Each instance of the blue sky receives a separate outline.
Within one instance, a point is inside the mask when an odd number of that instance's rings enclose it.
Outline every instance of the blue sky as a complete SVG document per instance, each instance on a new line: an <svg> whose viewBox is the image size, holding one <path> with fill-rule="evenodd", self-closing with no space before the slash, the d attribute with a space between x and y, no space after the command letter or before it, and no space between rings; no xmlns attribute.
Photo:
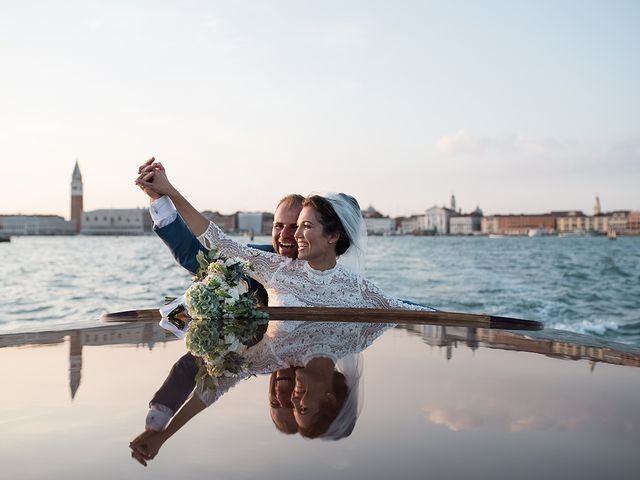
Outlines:
<svg viewBox="0 0 640 480"><path fill-rule="evenodd" d="M51 213L68 216L70 176L77 156L85 182L85 209L145 206L145 197L132 185L138 165L153 154L165 165L171 179L198 208L231 212L237 210L271 210L280 196L290 192L344 191L390 215L418 213L435 204L444 204L454 192L463 211L480 205L486 213L543 212L555 209L580 209L590 213L597 192L605 209L640 209L640 28L640 1L494 1L403 2L347 1L143 2L93 1L23 2L3 0L0 4L0 106L0 156L4 188L0 189L0 213Z"/></svg>

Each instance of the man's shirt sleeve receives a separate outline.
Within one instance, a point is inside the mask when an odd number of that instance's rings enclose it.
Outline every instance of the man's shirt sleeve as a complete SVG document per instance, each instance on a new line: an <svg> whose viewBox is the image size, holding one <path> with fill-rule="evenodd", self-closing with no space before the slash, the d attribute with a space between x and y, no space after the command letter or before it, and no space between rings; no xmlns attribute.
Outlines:
<svg viewBox="0 0 640 480"><path fill-rule="evenodd" d="M149 210L153 221L156 228L162 228L171 223L177 218L177 211L173 203L169 197L164 195L159 198L151 202Z"/></svg>

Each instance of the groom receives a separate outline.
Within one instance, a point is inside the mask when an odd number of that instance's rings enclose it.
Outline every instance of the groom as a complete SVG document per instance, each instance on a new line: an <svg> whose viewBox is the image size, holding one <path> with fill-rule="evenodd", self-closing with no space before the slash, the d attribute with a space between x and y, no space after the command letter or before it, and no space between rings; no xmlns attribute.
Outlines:
<svg viewBox="0 0 640 480"><path fill-rule="evenodd" d="M154 223L153 230L169 248L177 262L194 275L199 267L195 257L199 251L207 251L189 229L168 197L161 196L152 191L143 189L151 200L150 213ZM176 362L164 383L151 400L146 428L157 431L163 430L170 419L184 402L195 386L195 374L197 369L193 356L189 352ZM298 253L297 244L294 236L297 226L297 220L305 197L297 194L286 195L278 204L274 216L272 232L272 245L250 245L256 248L277 253L286 257L296 259ZM257 282L249 278L250 290L255 292L259 303L266 305L268 299L265 289ZM144 178L155 168L163 168L154 165L153 157L138 168L139 178Z"/></svg>
<svg viewBox="0 0 640 480"><path fill-rule="evenodd" d="M196 258L198 251L207 251L203 245L199 242L178 214L170 199L165 196L161 196L154 192L141 187L151 200L150 213L154 223L153 230L164 242L169 248L177 262L194 275L199 267ZM252 247L267 251L274 252L289 258L296 259L298 254L297 244L294 236L297 226L297 219L302 207L304 197L298 194L289 194L280 200L275 211L272 232L272 246L251 244ZM153 169L162 167L154 167L154 161L153 157L138 168L139 179L147 176Z"/></svg>

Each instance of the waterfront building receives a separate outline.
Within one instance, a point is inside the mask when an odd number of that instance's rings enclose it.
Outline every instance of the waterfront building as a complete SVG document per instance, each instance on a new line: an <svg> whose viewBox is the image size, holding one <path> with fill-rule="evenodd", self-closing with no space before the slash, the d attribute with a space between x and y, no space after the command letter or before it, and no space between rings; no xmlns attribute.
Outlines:
<svg viewBox="0 0 640 480"><path fill-rule="evenodd" d="M525 214L513 215L496 215L489 217L484 217L481 223L482 233L489 234L512 235L528 235L530 230L540 229L547 233L551 233L555 231L556 223L556 215L550 214L533 214L529 215Z"/></svg>
<svg viewBox="0 0 640 480"><path fill-rule="evenodd" d="M483 216L481 220L481 233L489 235L492 234L499 234L499 225L498 216L494 215L492 216Z"/></svg>
<svg viewBox="0 0 640 480"><path fill-rule="evenodd" d="M603 213L599 213L590 217L586 217L586 230L589 231L596 232L604 234L608 232L609 228L609 215Z"/></svg>
<svg viewBox="0 0 640 480"><path fill-rule="evenodd" d="M262 230L261 234L264 235L271 235L272 229L273 228L274 214L269 212L263 212L262 225Z"/></svg>
<svg viewBox="0 0 640 480"><path fill-rule="evenodd" d="M388 216L384 216L371 205L366 209L361 212L363 216L368 234L375 235L389 235L396 232L396 221Z"/></svg>
<svg viewBox="0 0 640 480"><path fill-rule="evenodd" d="M72 235L76 233L75 227L75 223L71 221L66 221L63 217L56 215L0 215L0 234L4 236L37 235Z"/></svg>
<svg viewBox="0 0 640 480"><path fill-rule="evenodd" d="M614 231L619 234L626 234L628 225L628 219L630 212L625 210L610 212L609 217L609 230Z"/></svg>
<svg viewBox="0 0 640 480"><path fill-rule="evenodd" d="M444 207L433 206L427 210L425 215L426 221L425 231L432 232L437 235L445 235L449 233L450 219L452 216L457 215L457 212L449 208L442 206Z"/></svg>
<svg viewBox="0 0 640 480"><path fill-rule="evenodd" d="M83 212L81 219L81 226L80 233L86 235L139 235L146 234L151 232L153 223L147 208L141 209L103 209Z"/></svg>
<svg viewBox="0 0 640 480"><path fill-rule="evenodd" d="M389 217L383 217L379 218L366 218L364 219L367 231L368 234L375 235L389 235L395 233L396 229L396 224L395 220Z"/></svg>
<svg viewBox="0 0 640 480"><path fill-rule="evenodd" d="M237 227L237 213L226 215L222 214L218 212L214 212L207 210L200 213L208 219L213 222L220 227L223 231L228 232L232 232L236 231Z"/></svg>
<svg viewBox="0 0 640 480"><path fill-rule="evenodd" d="M589 231L591 226L589 219L582 211L555 211L550 213L556 217L556 231L559 233L577 233Z"/></svg>
<svg viewBox="0 0 640 480"><path fill-rule="evenodd" d="M271 230L271 226L273 219L273 214L262 212L237 212L237 227L236 231L239 233L248 234L257 234L259 235L269 233Z"/></svg>
<svg viewBox="0 0 640 480"><path fill-rule="evenodd" d="M83 209L83 188L81 172L80 171L77 159L72 173L71 188L70 218L75 226L75 233L79 233L81 228L81 220Z"/></svg>
<svg viewBox="0 0 640 480"><path fill-rule="evenodd" d="M627 220L627 234L632 235L640 235L640 211L633 211L628 214Z"/></svg>
<svg viewBox="0 0 640 480"><path fill-rule="evenodd" d="M426 230L426 215L413 215L409 217L402 217L396 218L396 227L398 232L403 235L419 235L423 234Z"/></svg>
<svg viewBox="0 0 640 480"><path fill-rule="evenodd" d="M450 219L450 229L449 233L452 235L471 235L480 233L482 226L483 211L478 207L474 211L468 214L460 214L456 216L452 216Z"/></svg>

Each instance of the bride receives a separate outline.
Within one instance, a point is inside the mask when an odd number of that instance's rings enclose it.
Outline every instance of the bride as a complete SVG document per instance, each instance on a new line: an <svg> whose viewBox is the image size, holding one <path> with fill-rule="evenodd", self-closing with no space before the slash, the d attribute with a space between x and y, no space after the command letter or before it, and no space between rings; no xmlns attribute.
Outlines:
<svg viewBox="0 0 640 480"><path fill-rule="evenodd" d="M298 246L298 259L292 259L242 245L225 235L219 227L198 212L169 181L161 164L153 162L153 170L139 176L135 184L171 199L179 213L192 232L207 249L217 248L226 256L236 256L251 262L254 270L249 274L266 288L271 306L296 306L417 309L431 311L431 308L406 303L386 295L361 275L364 266L366 230L357 200L346 194L313 195L306 198L299 216L295 236ZM347 374L347 391L338 406L324 422L324 426L319 431L316 425L309 425L300 414L298 420L307 425L298 425L314 436L329 436L337 439L349 433L354 424L343 419L355 415L345 413L357 409L357 388L359 375ZM163 432L147 430L136 439L132 445L140 445L161 439L160 444L200 411L215 401L228 387L212 392L198 391L171 421L170 428ZM255 361L262 356L257 353L268 347L273 352L271 343L284 334L290 347L295 349L297 354L306 353L303 345L315 335L309 336L309 322L276 322L270 321L265 338L250 355ZM373 339L365 341L361 330L348 335L338 329L338 324L321 322L311 329L324 329L320 346L313 356L325 356L326 338L355 339L359 351ZM303 409L299 400L292 395L296 413L301 414ZM327 368L340 358L332 356L331 363L327 363L323 377L332 378L333 374L327 377ZM279 363L278 368L297 364L290 361ZM382 325L373 330L379 332L391 325ZM312 357L307 357L301 364L307 366ZM154 454L144 453L146 460L155 456L156 449ZM134 449L134 456L143 454ZM308 340L298 342L294 338Z"/></svg>
<svg viewBox="0 0 640 480"><path fill-rule="evenodd" d="M193 233L207 249L218 248L223 255L231 257L236 256L251 262L254 270L249 275L263 285L268 293L270 306L344 307L363 308L393 308L433 310L427 307L408 304L384 294L376 286L361 275L364 266L366 229L358 203L353 197L345 194L312 195L306 198L299 216L295 236L298 246L298 259L292 259L242 245L224 234L218 226L199 213L169 181L164 168L158 163L154 163L154 169L137 177L137 184L160 195L165 195L172 200L178 212Z"/></svg>

